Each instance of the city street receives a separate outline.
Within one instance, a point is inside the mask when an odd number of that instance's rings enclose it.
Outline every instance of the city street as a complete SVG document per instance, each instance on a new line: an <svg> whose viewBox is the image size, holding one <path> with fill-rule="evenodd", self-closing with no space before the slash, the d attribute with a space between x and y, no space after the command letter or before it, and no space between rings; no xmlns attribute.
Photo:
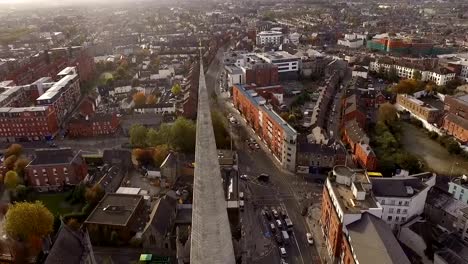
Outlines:
<svg viewBox="0 0 468 264"><path fill-rule="evenodd" d="M241 215L243 238L241 244L243 255L243 263L281 263L279 248L269 227L270 222L260 214L263 207L278 208L287 213L294 225L289 244L285 246L287 252L286 263L321 263L315 247L308 244L306 238L306 233L310 231L304 218L301 214L303 204L310 203L311 198L321 194L322 187L305 181L301 178L289 172L285 172L277 167L273 160L273 157L268 155L268 151L260 140L256 140L263 148L252 151L244 140L255 137L253 131L246 124L237 111L233 109L232 104L222 96L221 97L217 80L222 68L220 64L224 49L220 48L216 57L208 68L206 75L206 80L208 88L211 92L215 91L218 96L216 107L222 108L231 114L239 121L239 125L233 126L231 130L239 159L239 173L248 175L249 179L241 182L240 191L244 192L246 201L244 210ZM262 183L255 178L262 173L270 174L270 182Z"/></svg>

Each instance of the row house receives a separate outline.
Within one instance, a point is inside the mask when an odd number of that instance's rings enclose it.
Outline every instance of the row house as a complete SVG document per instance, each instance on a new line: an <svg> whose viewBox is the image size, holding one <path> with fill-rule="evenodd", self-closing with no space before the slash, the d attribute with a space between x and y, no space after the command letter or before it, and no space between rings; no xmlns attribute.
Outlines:
<svg viewBox="0 0 468 264"><path fill-rule="evenodd" d="M297 132L273 110L271 106L267 104L266 100L254 90L249 90L242 85L234 85L233 90L233 101L234 105L244 117L246 121L272 152L274 156L284 168L291 171L295 171L296 167L296 148Z"/></svg>
<svg viewBox="0 0 468 264"><path fill-rule="evenodd" d="M412 114L430 123L437 123L441 116L442 112L438 109L432 106L427 104L420 100L410 95L402 94L397 95L396 103L403 108L407 110Z"/></svg>
<svg viewBox="0 0 468 264"><path fill-rule="evenodd" d="M343 133L343 141L349 144L351 148L351 152L354 160L367 170L372 171L376 169L378 165L378 160L376 155L372 149L370 145L370 141L368 136L360 126L356 119L354 119L346 123L345 122Z"/></svg>
<svg viewBox="0 0 468 264"><path fill-rule="evenodd" d="M75 185L81 182L88 174L87 166L80 152L75 153L69 148L65 148L61 149L36 149L32 161L25 167L25 179L28 185L39 191L61 190L66 185Z"/></svg>
<svg viewBox="0 0 468 264"><path fill-rule="evenodd" d="M370 62L369 69L370 71L377 72L383 70L388 73L393 67L398 75L398 77L408 79L414 79L416 72L420 72L422 81L431 81L435 83L440 86L443 85L452 80L456 78L456 73L451 70L447 68L435 67L424 67L423 65L419 65L415 63L401 63L398 61L389 60L385 57L386 61L378 60Z"/></svg>

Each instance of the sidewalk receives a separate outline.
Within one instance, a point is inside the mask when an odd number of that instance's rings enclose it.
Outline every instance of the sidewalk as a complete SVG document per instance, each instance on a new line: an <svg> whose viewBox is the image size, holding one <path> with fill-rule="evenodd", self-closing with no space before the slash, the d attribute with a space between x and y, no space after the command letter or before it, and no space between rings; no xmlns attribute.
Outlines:
<svg viewBox="0 0 468 264"><path fill-rule="evenodd" d="M321 213L320 204L314 204L309 210L307 217L305 218L310 230L312 230L312 235L314 239L314 243L322 263L333 263L329 256L322 233L321 226L319 222L319 218Z"/></svg>

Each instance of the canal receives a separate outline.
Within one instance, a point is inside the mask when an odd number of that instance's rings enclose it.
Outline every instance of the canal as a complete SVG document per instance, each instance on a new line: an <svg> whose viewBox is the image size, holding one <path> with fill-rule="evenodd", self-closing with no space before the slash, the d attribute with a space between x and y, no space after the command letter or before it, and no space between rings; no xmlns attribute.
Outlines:
<svg viewBox="0 0 468 264"><path fill-rule="evenodd" d="M429 168L437 173L448 175L452 172L454 176L458 176L462 174L468 174L468 160L458 156L449 154L447 150L436 141L430 139L424 130L406 122L402 122L402 128L403 134L401 140L402 140L402 144L405 150L415 155L424 160L426 164Z"/></svg>

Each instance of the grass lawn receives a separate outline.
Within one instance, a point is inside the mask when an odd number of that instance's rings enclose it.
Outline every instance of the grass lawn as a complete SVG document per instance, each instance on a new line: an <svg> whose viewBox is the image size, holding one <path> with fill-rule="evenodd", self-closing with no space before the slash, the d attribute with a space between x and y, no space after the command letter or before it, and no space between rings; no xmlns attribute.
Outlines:
<svg viewBox="0 0 468 264"><path fill-rule="evenodd" d="M80 205L70 205L66 200L65 202L65 198L69 192L64 192L62 193L54 193L50 194L44 193L39 193L37 196L37 200L42 201L44 204L54 215L59 214L63 215L80 209Z"/></svg>

